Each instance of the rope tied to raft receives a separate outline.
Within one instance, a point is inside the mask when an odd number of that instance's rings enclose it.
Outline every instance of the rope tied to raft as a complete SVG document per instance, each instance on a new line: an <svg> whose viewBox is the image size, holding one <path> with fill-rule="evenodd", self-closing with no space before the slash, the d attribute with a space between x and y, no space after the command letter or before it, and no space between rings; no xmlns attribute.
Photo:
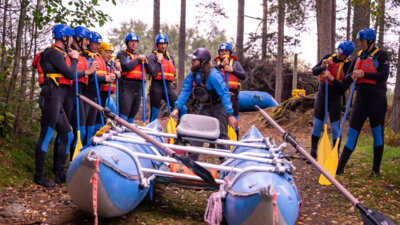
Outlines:
<svg viewBox="0 0 400 225"><path fill-rule="evenodd" d="M219 187L219 191L212 193L208 200L208 201L204 217L204 221L211 225L218 225L221 223L222 219L223 212L222 207L222 199L225 198L226 194L225 188L227 185L230 186L230 182L229 179L232 173L233 169L233 166L230 172L224 179L224 183Z"/></svg>
<svg viewBox="0 0 400 225"><path fill-rule="evenodd" d="M100 170L99 169L99 161L100 160L96 159L95 166L95 171L93 175L90 180L90 183L92 183L92 190L93 196L92 194L93 204L93 214L95 218L94 223L96 225L98 225L98 221L97 206L97 200L98 182L98 174Z"/></svg>

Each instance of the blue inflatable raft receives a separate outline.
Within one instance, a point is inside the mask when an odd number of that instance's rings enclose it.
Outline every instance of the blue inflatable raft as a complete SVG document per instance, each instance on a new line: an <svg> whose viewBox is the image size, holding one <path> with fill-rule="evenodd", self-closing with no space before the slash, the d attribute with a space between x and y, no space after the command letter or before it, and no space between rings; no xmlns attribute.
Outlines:
<svg viewBox="0 0 400 225"><path fill-rule="evenodd" d="M258 110L253 107L256 105L263 109L265 108L278 106L278 104L275 100L270 94L266 92L256 91L240 91L239 94L239 111L242 112L256 111Z"/></svg>

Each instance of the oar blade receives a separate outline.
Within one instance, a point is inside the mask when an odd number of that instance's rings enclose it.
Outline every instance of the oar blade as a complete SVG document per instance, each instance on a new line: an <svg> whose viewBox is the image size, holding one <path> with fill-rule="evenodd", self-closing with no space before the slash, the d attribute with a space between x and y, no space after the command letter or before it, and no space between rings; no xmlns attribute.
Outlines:
<svg viewBox="0 0 400 225"><path fill-rule="evenodd" d="M324 131L321 139L318 145L317 154L318 158L318 162L320 165L324 165L326 161L326 160L329 156L330 152L332 148L330 143L328 134L327 133L327 125L324 125Z"/></svg>
<svg viewBox="0 0 400 225"><path fill-rule="evenodd" d="M106 101L106 105L104 105L108 108L115 114L117 113L117 108L114 102L112 97L111 96L107 98Z"/></svg>
<svg viewBox="0 0 400 225"><path fill-rule="evenodd" d="M176 153L172 155L172 157L181 162L187 167L195 174L201 178L206 182L212 186L216 188L220 187L219 186L215 181L212 175L209 171L198 164L193 160L187 157L178 155Z"/></svg>
<svg viewBox="0 0 400 225"><path fill-rule="evenodd" d="M367 208L359 204L358 203L357 207L360 211L363 222L364 225L395 225L395 223L388 218L388 217L381 213L369 208Z"/></svg>
<svg viewBox="0 0 400 225"><path fill-rule="evenodd" d="M169 119L167 125L167 133L174 134L176 134L176 127L177 125L175 121L172 117L169 117ZM170 144L174 144L174 140L172 137L169 141Z"/></svg>
<svg viewBox="0 0 400 225"><path fill-rule="evenodd" d="M78 154L79 154L81 149L82 149L83 145L82 145L80 132L78 129L77 134L77 141L76 146L74 150L74 153L72 159L73 161Z"/></svg>
<svg viewBox="0 0 400 225"><path fill-rule="evenodd" d="M335 147L331 152L329 156L324 165L324 168L334 177L335 177L338 164L338 156L337 145L335 145ZM319 183L322 185L331 185L331 183L325 176L321 174L319 179Z"/></svg>
<svg viewBox="0 0 400 225"><path fill-rule="evenodd" d="M228 136L229 140L237 141L237 136L236 132L233 128L232 126L228 125ZM234 146L230 146L230 149L234 148L232 147Z"/></svg>

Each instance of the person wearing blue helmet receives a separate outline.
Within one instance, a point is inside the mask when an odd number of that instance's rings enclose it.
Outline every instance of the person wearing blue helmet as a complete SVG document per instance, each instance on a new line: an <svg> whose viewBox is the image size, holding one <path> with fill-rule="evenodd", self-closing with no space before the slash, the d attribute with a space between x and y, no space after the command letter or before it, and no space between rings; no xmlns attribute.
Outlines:
<svg viewBox="0 0 400 225"><path fill-rule="evenodd" d="M373 164L370 176L380 176L380 168L384 147L384 124L387 107L387 100L386 96L387 86L387 81L389 74L389 62L387 53L384 51L375 47L376 35L374 29L366 28L359 31L357 35L358 44L361 49L358 53L357 56L351 65L346 75L346 80L357 80L356 88L357 94L353 106L350 119L346 142L339 160L337 174L344 174L344 168L350 156L355 148L359 134L367 118L369 118L370 126L372 131L374 143L373 146Z"/></svg>
<svg viewBox="0 0 400 225"><path fill-rule="evenodd" d="M143 54L139 54L136 52L139 42L139 38L137 34L133 33L128 33L125 38L126 50L121 51L117 54L117 58L120 62L122 71L120 82L119 91L119 101L121 102L119 111L121 118L131 123L133 123L135 117L138 111L141 104L142 88L142 64L144 64L144 78L146 82L146 73L151 70L148 65L148 61L147 57Z"/></svg>
<svg viewBox="0 0 400 225"><path fill-rule="evenodd" d="M151 104L150 122L157 119L162 98L166 103L166 95L163 84L163 79L161 69L161 65L163 70L164 75L170 107L173 108L173 104L177 99L178 97L173 83L176 75L175 63L174 58L167 50L169 41L167 35L163 34L158 34L155 39L155 43L158 48L148 55L150 80L151 80L150 91L150 106ZM186 113L186 105L180 110L181 116Z"/></svg>
<svg viewBox="0 0 400 225"><path fill-rule="evenodd" d="M311 153L312 157L317 158L317 149L325 116L325 78L328 77L328 112L331 126L333 143L335 143L338 137L343 96L345 91L347 90L350 84L349 82L345 82L345 76L351 64L351 62L348 57L354 52L354 42L345 40L345 41L340 43L337 48L337 52L333 54L329 54L323 57L318 64L313 67L312 71L314 76L319 76L320 82L316 99L314 105L314 120L311 138Z"/></svg>
<svg viewBox="0 0 400 225"><path fill-rule="evenodd" d="M189 56L192 60L192 66L184 81L182 90L177 100L174 104L175 107L170 116L177 118L179 113L179 109L181 109L192 94L199 107L198 114L213 117L219 120L220 132L219 139L228 139L227 132L228 123L235 129L237 126L237 121L233 115L233 111L232 104L230 100L229 90L225 83L223 74L212 65L210 52L205 48L198 48L191 54ZM189 153L189 156L196 161L200 155ZM195 142L191 145L198 146L202 146L203 143L199 142ZM220 145L219 148L225 149L229 149L229 147L225 145Z"/></svg>
<svg viewBox="0 0 400 225"><path fill-rule="evenodd" d="M89 63L97 67L96 73L89 74L88 80L88 84L83 88L83 95L96 102L98 101L97 96L97 88L99 88L99 92L102 85L111 82L115 81L117 75L113 74L109 74L106 64L104 60L99 54L100 45L103 41L102 36L97 32L91 31L91 37L89 41L88 49L84 51L84 55ZM99 112L95 109L86 104L84 104L86 123L85 121L86 133L82 143L86 145L91 144L91 139L97 130L101 128L101 122ZM97 85L95 79L95 74L97 78Z"/></svg>
<svg viewBox="0 0 400 225"><path fill-rule="evenodd" d="M38 143L35 152L35 169L34 182L45 187L51 187L55 186L54 182L48 180L45 176L44 169L46 156L49 144L53 137L55 130L59 137L57 141L59 143L54 150L54 165L53 170L55 173L55 183L61 183L65 182L65 163L67 156L69 147L72 141L73 133L70 127L69 122L64 110L63 105L67 95L68 89L71 87L77 68L79 53L74 50L67 53L72 42L74 33L72 28L63 24L58 24L53 29L54 44L43 51L40 58L39 62L44 74L44 78L42 88L39 99L39 106L42 112L42 116L40 124L40 133ZM84 76L83 71L77 74L80 77Z"/></svg>
<svg viewBox="0 0 400 225"><path fill-rule="evenodd" d="M240 80L246 79L246 74L242 66L235 56L232 55L233 50L231 44L227 43L220 43L218 50L219 55L214 59L214 66L223 74L225 78L225 82L229 81L228 87L231 95L231 100L233 107L235 119L238 120L239 112L239 104L238 99L240 88ZM239 137L239 127L236 128L237 137ZM228 72L228 78L226 76Z"/></svg>

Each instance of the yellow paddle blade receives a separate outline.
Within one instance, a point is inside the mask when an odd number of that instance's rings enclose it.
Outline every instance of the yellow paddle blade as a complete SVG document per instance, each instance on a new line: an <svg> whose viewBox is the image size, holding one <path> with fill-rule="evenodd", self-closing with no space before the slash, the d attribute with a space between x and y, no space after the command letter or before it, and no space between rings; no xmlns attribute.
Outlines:
<svg viewBox="0 0 400 225"><path fill-rule="evenodd" d="M167 125L167 133L174 134L176 134L176 128L177 124L176 123L172 118L173 117L170 117ZM174 139L172 137L169 142L171 143L169 144L173 144L174 143Z"/></svg>
<svg viewBox="0 0 400 225"><path fill-rule="evenodd" d="M80 152L80 150L83 146L81 142L81 138L80 131L77 131L77 141L76 145L72 159L74 159Z"/></svg>
<svg viewBox="0 0 400 225"><path fill-rule="evenodd" d="M326 161L324 165L324 168L334 177L335 177L338 164L338 152L339 138L338 138L335 145L334 149L330 152L329 156ZM319 179L319 183L322 185L331 185L331 183L326 177L321 174Z"/></svg>
<svg viewBox="0 0 400 225"><path fill-rule="evenodd" d="M233 128L232 126L228 125L228 134L229 140L237 141L237 136L236 132ZM230 146L230 149L234 148L232 147L234 146Z"/></svg>
<svg viewBox="0 0 400 225"><path fill-rule="evenodd" d="M331 146L327 132L327 126L325 123L324 128L324 132L322 137L320 141L319 141L317 153L318 158L317 160L320 165L324 165L326 161L326 160L329 156L332 146Z"/></svg>

